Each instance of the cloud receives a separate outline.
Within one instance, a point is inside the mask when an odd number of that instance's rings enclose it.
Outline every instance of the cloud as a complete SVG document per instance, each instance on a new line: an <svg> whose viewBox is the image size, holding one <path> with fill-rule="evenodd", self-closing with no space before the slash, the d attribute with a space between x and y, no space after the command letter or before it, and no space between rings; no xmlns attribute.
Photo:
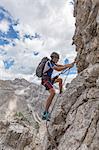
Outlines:
<svg viewBox="0 0 99 150"><path fill-rule="evenodd" d="M13 29L15 28L12 28L18 24L18 22L14 20L10 13L2 7L0 5L0 46L10 45L15 46L15 44L14 39L19 38L18 36L18 32ZM5 51L5 47L3 47L4 49Z"/></svg>
<svg viewBox="0 0 99 150"><path fill-rule="evenodd" d="M6 60L3 60L3 61L5 68L5 69L9 69L10 67L14 65L14 60L10 58Z"/></svg>
<svg viewBox="0 0 99 150"><path fill-rule="evenodd" d="M8 21L4 19L5 20L0 21L0 31L5 32L7 32L9 29L9 22Z"/></svg>
<svg viewBox="0 0 99 150"><path fill-rule="evenodd" d="M21 0L14 1L10 1L10 3L8 6L6 2L5 1L7 0L0 0L4 2L1 3L4 4L6 3L6 5L4 5L12 14L16 19L19 18L20 23L16 28L21 31L20 32L22 35L22 31L24 33L32 33L37 32L42 34L44 38L44 40L48 43L50 40L51 39L57 43L57 44L53 46L53 48L58 47L62 45L66 46L69 40L71 40L72 34L73 36L74 26L74 19L72 15L72 13L68 8L68 4L65 0L59 1L54 1L50 0L50 1L33 0L27 1L29 0L25 0L19 1ZM62 42L59 42L60 41Z"/></svg>
<svg viewBox="0 0 99 150"><path fill-rule="evenodd" d="M0 50L0 55L6 55L7 54L5 50L1 49Z"/></svg>
<svg viewBox="0 0 99 150"><path fill-rule="evenodd" d="M9 41L9 43L0 47L5 50L6 54L6 55L3 56L2 61L5 60L10 57L10 58L14 60L14 65L9 70L11 73L16 75L21 74L25 75L28 74L32 74L35 70L36 67L40 60L43 56L47 56L49 57L52 51L57 51L61 56L61 61L63 64L63 58L67 58L71 61L75 58L76 52L74 51L75 47L71 45L72 41L72 38L75 28L74 26L75 20L73 17L73 6L69 4L69 1L61 0L62 1L52 0L21 0L22 1L18 0L17 1L13 0L7 1L9 0L0 0L0 5L6 10L5 12L6 20L9 20L10 26L8 30L9 30L12 25L13 29L8 33L8 37L4 39ZM38 38L37 37L36 39L37 35L39 35ZM34 54L39 54L37 55Z"/></svg>

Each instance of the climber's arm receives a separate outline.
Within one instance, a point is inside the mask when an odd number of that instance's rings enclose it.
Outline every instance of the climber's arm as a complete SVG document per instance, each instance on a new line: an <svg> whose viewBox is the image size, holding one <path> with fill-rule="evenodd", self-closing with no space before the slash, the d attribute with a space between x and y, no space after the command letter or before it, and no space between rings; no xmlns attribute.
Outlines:
<svg viewBox="0 0 99 150"><path fill-rule="evenodd" d="M63 65L59 66L61 65L57 66L59 65L55 66L53 66L53 69L57 71L61 71L67 69L68 68L72 68L74 66L74 62L70 64Z"/></svg>

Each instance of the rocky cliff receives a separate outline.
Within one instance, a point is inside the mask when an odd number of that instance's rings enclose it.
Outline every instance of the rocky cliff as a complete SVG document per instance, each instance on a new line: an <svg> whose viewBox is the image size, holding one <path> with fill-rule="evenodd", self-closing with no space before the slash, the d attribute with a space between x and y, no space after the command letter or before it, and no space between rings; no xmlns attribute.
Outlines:
<svg viewBox="0 0 99 150"><path fill-rule="evenodd" d="M46 123L39 118L44 107L44 101L46 97L45 93L42 88L30 83L23 79L17 79L13 81L0 81L0 150L99 150L99 0L75 0L74 7L74 15L76 19L75 27L76 25L75 33L73 38L73 42L76 46L77 56L76 60L77 62L78 74L76 78L69 84L66 90L61 97L58 97L57 102L56 100L57 96L56 96L52 104L56 101L56 104L53 110L52 114L52 118L48 124L48 130L46 130Z"/></svg>
<svg viewBox="0 0 99 150"><path fill-rule="evenodd" d="M42 146L43 142L42 142L45 132L45 127L40 117L41 115L42 110L44 107L44 99L45 101L47 95L44 94L44 90L43 87L30 83L27 81L23 79L16 79L12 81L0 81L0 150L34 150L34 149L38 150L42 149Z"/></svg>
<svg viewBox="0 0 99 150"><path fill-rule="evenodd" d="M58 98L57 102L57 106L54 110L52 114L53 118L51 123L49 123L49 127L50 135L47 140L47 144L44 145L44 150L52 150L50 149L57 150L99 150L99 0L75 0L74 9L74 15L76 19L75 27L76 25L75 33L73 38L73 42L76 46L77 55L76 62L77 60L78 75L69 85L66 90L62 97L63 98Z"/></svg>

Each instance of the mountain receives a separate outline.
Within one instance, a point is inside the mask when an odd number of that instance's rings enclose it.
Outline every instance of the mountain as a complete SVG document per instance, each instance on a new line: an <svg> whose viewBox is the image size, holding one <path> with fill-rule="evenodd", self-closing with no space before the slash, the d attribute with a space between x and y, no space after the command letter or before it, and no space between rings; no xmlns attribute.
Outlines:
<svg viewBox="0 0 99 150"><path fill-rule="evenodd" d="M47 95L44 94L44 88L41 86L35 85L37 84L30 83L24 79L16 79L12 81L6 80L8 81L0 81L0 150L2 149L7 150L15 150L13 149L22 150L29 146L31 150L34 146L34 148L41 147L42 136L43 132L46 133L44 132L46 131L42 130L40 135L39 133L40 129L41 130L43 124L43 122L41 126L41 112L43 111L44 107L44 100L46 99Z"/></svg>
<svg viewBox="0 0 99 150"><path fill-rule="evenodd" d="M63 94L60 96L56 94L52 104L50 110L53 110L51 116L51 121L46 123L46 122L41 120L41 114L44 109L45 101L49 94L45 91L43 87L29 82L24 79L16 79L12 81L0 81L0 149L7 150L70 150L99 150L99 42L99 1L97 0L78 0L74 1L74 15L76 18L76 26L75 33L73 38L73 42L76 46L77 56L76 63L78 74L71 82L67 87Z"/></svg>

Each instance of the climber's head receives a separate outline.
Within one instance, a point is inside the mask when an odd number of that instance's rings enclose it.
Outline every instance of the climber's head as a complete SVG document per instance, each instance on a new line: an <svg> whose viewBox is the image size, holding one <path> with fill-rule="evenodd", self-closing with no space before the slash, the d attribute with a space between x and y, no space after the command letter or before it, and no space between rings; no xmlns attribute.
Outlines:
<svg viewBox="0 0 99 150"><path fill-rule="evenodd" d="M52 61L55 63L57 63L59 59L59 54L55 52L53 52L50 56Z"/></svg>

